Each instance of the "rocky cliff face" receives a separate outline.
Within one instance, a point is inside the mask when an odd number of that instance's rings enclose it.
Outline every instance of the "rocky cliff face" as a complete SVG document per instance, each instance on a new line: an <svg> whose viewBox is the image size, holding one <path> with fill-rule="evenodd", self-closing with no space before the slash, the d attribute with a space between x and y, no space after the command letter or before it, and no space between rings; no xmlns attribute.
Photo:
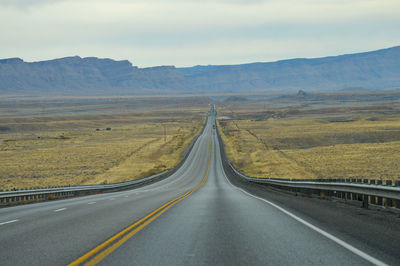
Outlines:
<svg viewBox="0 0 400 266"><path fill-rule="evenodd" d="M208 88L231 91L254 91L268 89L288 90L295 91L299 89L331 90L342 89L350 87L361 87L369 89L379 89L400 87L400 47L399 47L364 53L312 59L297 59L287 60L269 63L256 63L243 65L196 67L181 69L187 79L191 80L192 86L200 90Z"/></svg>
<svg viewBox="0 0 400 266"><path fill-rule="evenodd" d="M116 61L108 59L68 57L54 60L30 63L24 62L20 59L8 59L0 61L0 90L10 92L33 93L37 91L46 92L51 92L63 94L80 94L101 92L102 90L116 88L122 88L131 84L133 67L129 61Z"/></svg>
<svg viewBox="0 0 400 266"><path fill-rule="evenodd" d="M118 61L107 59L101 59L92 57L82 58L76 56L52 60L30 63L17 58L13 58L0 60L0 94L19 94L34 95L44 93L48 93L66 95L102 95L147 93L167 91L182 92L186 87L185 79L182 73L172 66L163 66L148 68L142 68L134 67L128 60Z"/></svg>
<svg viewBox="0 0 400 266"><path fill-rule="evenodd" d="M258 63L239 65L215 66L199 66L187 68L176 68L172 66L164 66L148 68L142 68L134 67L128 60L118 61L109 59L70 57L46 61L30 63L17 58L13 58L0 60L0 95L10 94L15 95L41 95L45 94L64 95L101 95L189 93L242 92L251 92L277 90L282 91L296 91L300 89L313 90L340 90L350 87L359 87L369 89L400 88L400 46L372 52L314 59L296 59L265 63Z"/></svg>

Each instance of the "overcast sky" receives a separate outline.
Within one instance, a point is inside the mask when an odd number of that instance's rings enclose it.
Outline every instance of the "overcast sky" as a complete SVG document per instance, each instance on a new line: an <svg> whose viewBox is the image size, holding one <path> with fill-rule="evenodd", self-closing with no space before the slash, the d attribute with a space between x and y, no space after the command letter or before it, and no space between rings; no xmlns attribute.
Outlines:
<svg viewBox="0 0 400 266"><path fill-rule="evenodd" d="M251 62L264 62L297 57L314 57L366 51L400 45L400 0L0 0L0 58L19 57L27 61L38 61L76 55L83 57L91 56L130 60L133 64L141 67L160 65L185 66L215 64L235 64Z"/></svg>

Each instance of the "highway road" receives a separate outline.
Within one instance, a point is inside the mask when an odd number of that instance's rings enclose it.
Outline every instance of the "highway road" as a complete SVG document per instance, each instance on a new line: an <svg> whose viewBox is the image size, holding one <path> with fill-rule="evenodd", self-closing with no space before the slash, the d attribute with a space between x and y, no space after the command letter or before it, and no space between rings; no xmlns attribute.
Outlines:
<svg viewBox="0 0 400 266"><path fill-rule="evenodd" d="M369 265L400 264L399 246L400 246L399 215L361 209L336 202L298 197L253 184L245 184L226 175L223 169L219 142L214 128L215 117L210 115L203 133L198 139L182 167L168 178L141 188L125 191L5 208L0 209L0 265L76 265L80 264L119 265Z"/></svg>

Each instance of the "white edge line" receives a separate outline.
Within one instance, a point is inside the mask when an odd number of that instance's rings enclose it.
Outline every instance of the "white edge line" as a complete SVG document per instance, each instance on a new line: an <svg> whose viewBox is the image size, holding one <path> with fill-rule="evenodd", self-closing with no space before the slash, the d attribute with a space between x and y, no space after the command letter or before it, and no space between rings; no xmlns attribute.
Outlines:
<svg viewBox="0 0 400 266"><path fill-rule="evenodd" d="M54 212L57 212L62 211L67 209L65 208L59 208L61 209L54 210Z"/></svg>
<svg viewBox="0 0 400 266"><path fill-rule="evenodd" d="M87 204L92 205L90 204L95 204L97 202L90 202Z"/></svg>
<svg viewBox="0 0 400 266"><path fill-rule="evenodd" d="M383 262L375 258L356 248L340 239L321 229L315 226L295 215L286 210L279 206L262 198L256 196L249 193L248 192L238 188L242 192L262 201L263 201L274 207L291 217L301 223L313 230L317 232L331 240L350 251L368 261L376 265L388 265Z"/></svg>
<svg viewBox="0 0 400 266"><path fill-rule="evenodd" d="M20 220L16 219L14 220L13 220L5 222L0 223L0 225L3 225L13 223L18 221Z"/></svg>
<svg viewBox="0 0 400 266"><path fill-rule="evenodd" d="M267 200L252 194L232 184L227 177L224 171L223 172L225 177L228 183L240 191L252 197L262 201L272 206L291 217L304 225L326 237L341 246L362 258L375 265L386 266L387 264L375 258L356 248L340 239L321 229L313 225L297 216L277 205Z"/></svg>

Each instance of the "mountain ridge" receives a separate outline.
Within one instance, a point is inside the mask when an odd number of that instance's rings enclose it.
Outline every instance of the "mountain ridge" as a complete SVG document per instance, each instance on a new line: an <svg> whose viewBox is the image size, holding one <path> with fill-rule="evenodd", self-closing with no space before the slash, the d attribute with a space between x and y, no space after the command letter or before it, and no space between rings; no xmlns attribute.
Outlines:
<svg viewBox="0 0 400 266"><path fill-rule="evenodd" d="M180 93L191 94L223 92L254 92L279 91L292 92L301 89L309 91L317 90L321 91L338 90L355 87L371 90L391 89L400 87L400 45L395 47L360 53L314 58L298 58L282 60L271 62L258 62L234 65L216 65L198 66L178 68L174 66L159 66L140 68L133 65L129 60L116 60L105 58L72 56L49 60L33 62L26 62L20 58L12 58L0 59L0 95L9 94L37 96L47 93L61 95L120 95Z"/></svg>

